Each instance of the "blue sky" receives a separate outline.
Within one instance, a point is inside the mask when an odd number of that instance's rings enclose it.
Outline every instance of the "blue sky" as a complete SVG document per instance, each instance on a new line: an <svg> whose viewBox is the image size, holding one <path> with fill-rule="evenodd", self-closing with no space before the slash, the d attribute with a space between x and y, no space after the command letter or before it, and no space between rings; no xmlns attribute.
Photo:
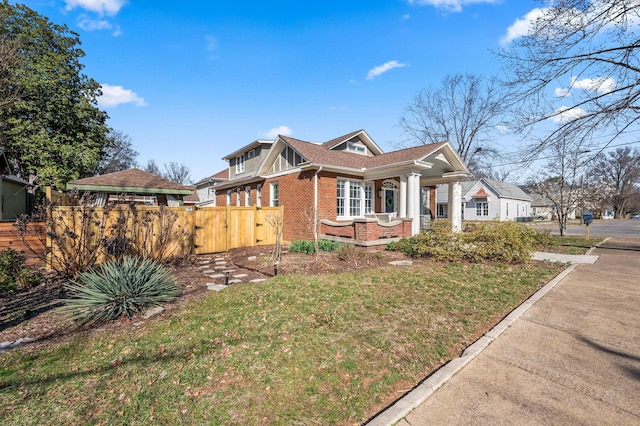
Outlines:
<svg viewBox="0 0 640 426"><path fill-rule="evenodd" d="M85 55L84 72L104 86L100 106L110 115L109 126L130 135L142 166L151 158L160 165L174 161L189 165L194 182L226 167L221 157L258 138L272 138L279 133L310 141L324 141L363 128L387 152L406 139L398 123L404 109L421 87L438 86L444 75L467 72L488 75L500 72L497 59L489 52L526 30L527 19L536 14L531 0L329 0L314 2L295 0L251 2L232 0L186 2L154 0L36 0L20 2L79 33Z"/></svg>

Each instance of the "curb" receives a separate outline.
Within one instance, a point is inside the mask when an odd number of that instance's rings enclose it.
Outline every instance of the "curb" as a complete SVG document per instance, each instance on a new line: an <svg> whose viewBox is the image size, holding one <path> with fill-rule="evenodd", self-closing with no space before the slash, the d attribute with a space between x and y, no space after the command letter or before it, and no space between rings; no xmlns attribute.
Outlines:
<svg viewBox="0 0 640 426"><path fill-rule="evenodd" d="M461 356L453 359L427 377L414 388L391 405L363 424L370 426L384 426L396 424L404 418L425 401L437 390L482 352L485 348L495 340L533 305L551 290L563 279L577 268L580 264L571 264L507 315L495 326L464 350Z"/></svg>

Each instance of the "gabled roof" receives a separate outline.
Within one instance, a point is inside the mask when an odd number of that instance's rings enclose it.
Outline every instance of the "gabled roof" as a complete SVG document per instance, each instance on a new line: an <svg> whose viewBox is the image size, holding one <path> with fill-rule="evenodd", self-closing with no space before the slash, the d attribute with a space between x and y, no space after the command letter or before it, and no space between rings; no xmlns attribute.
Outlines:
<svg viewBox="0 0 640 426"><path fill-rule="evenodd" d="M135 193L144 193L179 194L183 195L192 194L194 190L193 188L176 183L136 168L72 181L67 183L67 189L75 189L85 191Z"/></svg>
<svg viewBox="0 0 640 426"><path fill-rule="evenodd" d="M321 144L316 144L281 135L279 138L288 144L302 156L307 162L331 166L366 170L373 168L387 166L400 163L415 161L420 161L446 144L446 142L418 146L373 156L368 156L346 151L338 151L328 148L331 146L336 146L334 141L340 139L344 141L350 139L343 137ZM357 135L360 131L348 135Z"/></svg>
<svg viewBox="0 0 640 426"><path fill-rule="evenodd" d="M471 191L479 182L481 185L480 189L469 195L472 198L486 197L491 195L486 191L485 187L494 193L500 198L507 198L526 201L531 201L531 197L516 185L485 178L478 179L480 180L467 181L461 182L461 190L463 197ZM437 198L442 202L446 202L448 199L448 192L446 186L442 185L437 188Z"/></svg>
<svg viewBox="0 0 640 426"><path fill-rule="evenodd" d="M321 145L327 149L332 150L342 144L358 136L359 136L363 143L368 146L371 151L374 155L378 155L384 153L373 140L366 132L365 130L361 129L333 139L323 143Z"/></svg>
<svg viewBox="0 0 640 426"><path fill-rule="evenodd" d="M258 139L243 147L227 155L222 159L226 161L236 157L244 152L258 147L264 144L268 144L269 145L273 144L273 140L268 140Z"/></svg>
<svg viewBox="0 0 640 426"><path fill-rule="evenodd" d="M430 169L433 178L443 181L448 181L454 178L463 178L469 175L468 170L449 142L444 142L418 146L385 153L380 149L364 130L358 130L323 143L308 142L288 136L279 135L275 140L255 172L217 184L222 188L235 186L268 176L271 166L286 147L293 149L303 160L297 164L298 169L311 168L322 168L335 171L360 175L368 179L375 179L386 174L401 172L409 168L424 169ZM356 137L369 148L371 155L365 155L335 148Z"/></svg>
<svg viewBox="0 0 640 426"><path fill-rule="evenodd" d="M229 169L228 167L208 177L206 177L200 180L195 184L196 186L203 183L225 181L229 179Z"/></svg>
<svg viewBox="0 0 640 426"><path fill-rule="evenodd" d="M482 180L495 189L501 197L506 198L510 198L531 201L531 197L518 186L516 185L498 181L486 178L482 178Z"/></svg>

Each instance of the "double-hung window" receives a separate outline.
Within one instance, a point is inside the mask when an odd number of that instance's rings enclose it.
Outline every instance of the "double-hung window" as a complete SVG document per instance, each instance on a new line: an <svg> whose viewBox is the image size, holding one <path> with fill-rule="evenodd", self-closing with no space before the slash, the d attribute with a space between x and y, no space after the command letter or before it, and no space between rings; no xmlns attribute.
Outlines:
<svg viewBox="0 0 640 426"><path fill-rule="evenodd" d="M373 184L369 182L365 182L347 179L337 179L337 186L336 213L338 218L347 218L360 217L373 212Z"/></svg>
<svg viewBox="0 0 640 426"><path fill-rule="evenodd" d="M279 186L277 182L275 183L271 183L271 189L270 193L271 199L270 203L272 207L278 207L279 205Z"/></svg>
<svg viewBox="0 0 640 426"><path fill-rule="evenodd" d="M242 154L236 157L236 174L239 174L244 172L245 170L245 159L244 154Z"/></svg>
<svg viewBox="0 0 640 426"><path fill-rule="evenodd" d="M476 201L476 216L489 216L489 212L488 201Z"/></svg>

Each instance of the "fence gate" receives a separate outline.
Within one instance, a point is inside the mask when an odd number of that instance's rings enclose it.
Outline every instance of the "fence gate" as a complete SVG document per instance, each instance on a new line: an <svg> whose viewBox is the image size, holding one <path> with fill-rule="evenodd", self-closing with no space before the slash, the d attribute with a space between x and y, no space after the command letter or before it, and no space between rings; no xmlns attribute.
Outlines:
<svg viewBox="0 0 640 426"><path fill-rule="evenodd" d="M199 208L195 210L195 214L194 253L197 254L223 252L227 250L227 207L208 207L206 208Z"/></svg>
<svg viewBox="0 0 640 426"><path fill-rule="evenodd" d="M228 207L208 207L196 208L195 215L194 254L200 254L222 252L236 248L275 244L275 234L269 222L270 217L283 214L282 207L269 208L241 207L226 206Z"/></svg>

